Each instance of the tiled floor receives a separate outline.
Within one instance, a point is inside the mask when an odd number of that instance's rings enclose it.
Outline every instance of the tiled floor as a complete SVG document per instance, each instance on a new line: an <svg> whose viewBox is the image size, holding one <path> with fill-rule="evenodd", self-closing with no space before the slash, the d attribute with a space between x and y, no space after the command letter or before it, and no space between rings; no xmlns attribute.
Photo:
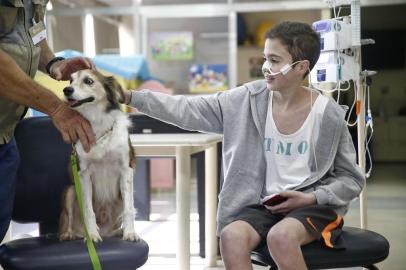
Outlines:
<svg viewBox="0 0 406 270"><path fill-rule="evenodd" d="M406 250L402 247L406 241L406 164L375 164L373 173L367 183L368 205L368 228L384 235L389 241L391 246L390 255L379 267L385 270L406 270ZM149 260L140 270L155 270L159 269L176 270L175 261L175 201L174 192L154 192L152 196L151 215L151 221L136 221L136 228L139 234L148 242L150 249ZM204 259L199 258L198 219L196 201L196 182L191 189L192 196L191 233L191 270L213 269L220 270L224 268L220 259L217 267L206 269ZM359 226L359 202L355 201L345 219L346 225ZM21 226L13 226L13 235L28 233L33 234L37 233L35 225ZM257 266L254 270L261 270L267 268Z"/></svg>

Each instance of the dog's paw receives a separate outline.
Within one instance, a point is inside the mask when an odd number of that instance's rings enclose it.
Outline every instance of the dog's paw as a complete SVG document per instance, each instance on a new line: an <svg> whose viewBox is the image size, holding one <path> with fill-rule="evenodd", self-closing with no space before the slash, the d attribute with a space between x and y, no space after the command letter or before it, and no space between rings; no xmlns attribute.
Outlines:
<svg viewBox="0 0 406 270"><path fill-rule="evenodd" d="M139 237L135 232L124 232L123 235L123 240L135 242L139 241L140 238Z"/></svg>
<svg viewBox="0 0 406 270"><path fill-rule="evenodd" d="M74 240L76 239L76 235L73 233L74 232L70 230L60 234L59 236L59 240L62 241Z"/></svg>
<svg viewBox="0 0 406 270"><path fill-rule="evenodd" d="M101 242L102 242L102 239L99 233L97 232L92 232L94 233L89 232L89 236L92 241L96 243Z"/></svg>

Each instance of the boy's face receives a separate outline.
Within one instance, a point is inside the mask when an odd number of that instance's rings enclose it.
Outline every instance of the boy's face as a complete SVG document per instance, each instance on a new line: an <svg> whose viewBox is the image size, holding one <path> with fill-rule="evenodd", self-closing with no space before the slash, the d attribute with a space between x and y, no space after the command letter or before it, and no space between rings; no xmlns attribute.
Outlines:
<svg viewBox="0 0 406 270"><path fill-rule="evenodd" d="M290 54L287 50L285 46L281 43L279 39L266 39L264 49L264 61L268 61L272 64L271 71L275 73L279 72L284 65L288 64L292 64L292 58ZM270 90L280 91L284 89L289 88L293 85L295 85L299 78L300 83L302 81L301 76L293 67L288 73L284 75L280 73L275 75L264 76L267 81L267 88Z"/></svg>

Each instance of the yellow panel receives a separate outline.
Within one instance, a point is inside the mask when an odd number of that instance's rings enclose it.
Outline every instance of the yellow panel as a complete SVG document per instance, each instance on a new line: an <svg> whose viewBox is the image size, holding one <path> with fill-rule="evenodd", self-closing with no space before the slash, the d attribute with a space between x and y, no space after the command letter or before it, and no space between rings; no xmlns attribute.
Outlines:
<svg viewBox="0 0 406 270"><path fill-rule="evenodd" d="M41 85L50 90L54 93L60 98L62 99L63 97L63 88L64 88L69 85L69 81L57 81L53 79L46 74L42 72L38 71L34 79L37 82Z"/></svg>

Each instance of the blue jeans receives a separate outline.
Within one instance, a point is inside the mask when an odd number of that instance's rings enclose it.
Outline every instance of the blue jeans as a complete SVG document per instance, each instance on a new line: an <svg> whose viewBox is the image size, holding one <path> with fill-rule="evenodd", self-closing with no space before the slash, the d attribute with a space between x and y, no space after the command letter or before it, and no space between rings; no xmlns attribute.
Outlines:
<svg viewBox="0 0 406 270"><path fill-rule="evenodd" d="M0 241L3 240L9 226L13 209L14 197L15 193L17 169L19 164L20 159L16 143L14 137L9 143L0 145Z"/></svg>

